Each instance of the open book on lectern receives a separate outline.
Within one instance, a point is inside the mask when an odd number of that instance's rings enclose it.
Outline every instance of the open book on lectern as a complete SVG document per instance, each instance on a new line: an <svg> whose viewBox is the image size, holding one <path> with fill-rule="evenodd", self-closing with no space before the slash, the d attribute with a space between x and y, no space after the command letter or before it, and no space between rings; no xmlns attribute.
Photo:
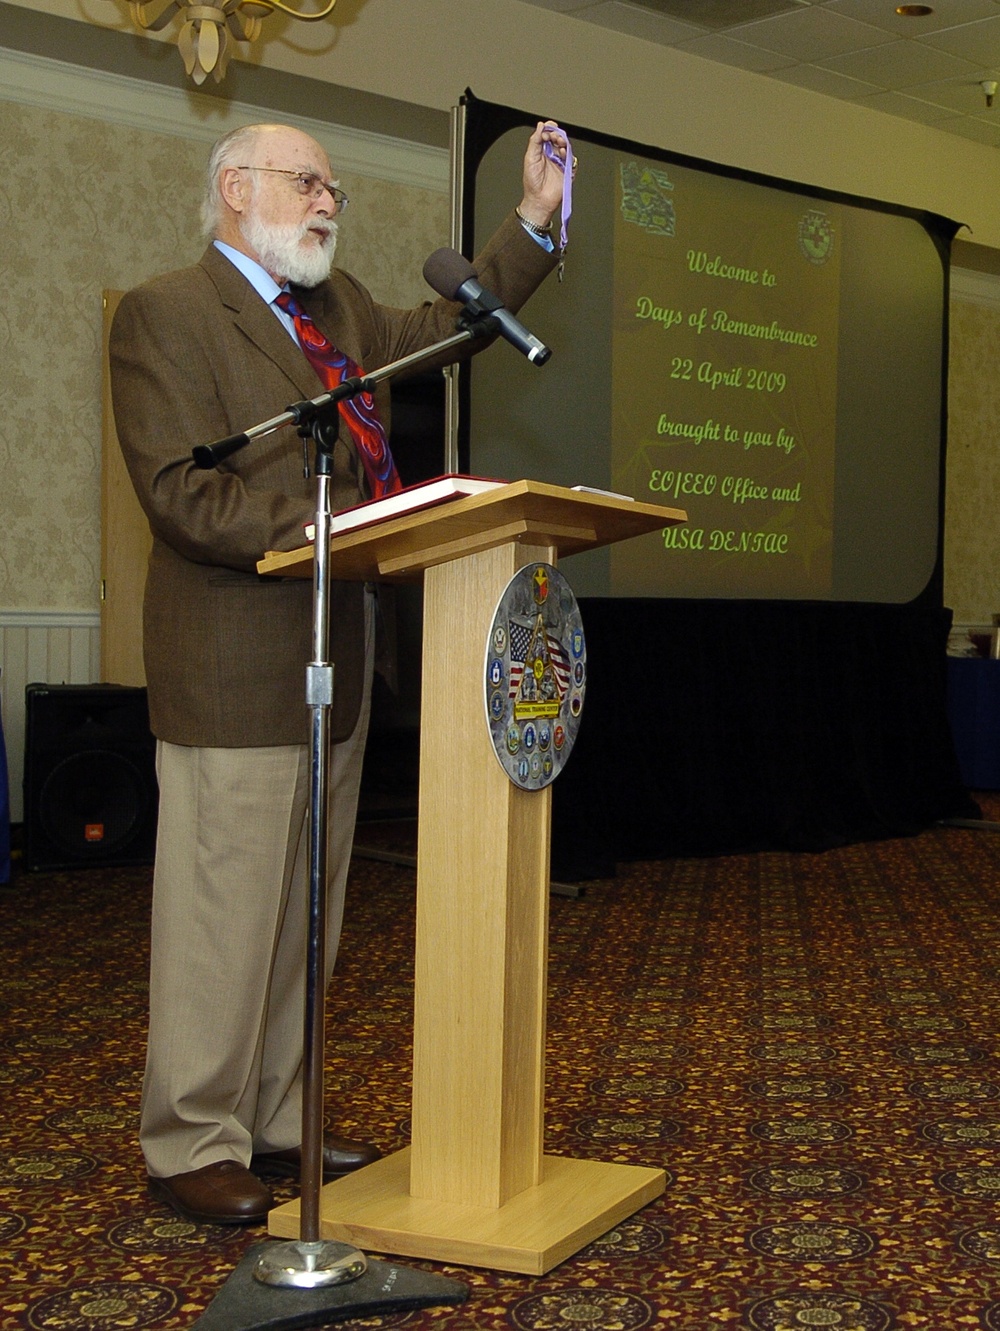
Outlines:
<svg viewBox="0 0 1000 1331"><path fill-rule="evenodd" d="M401 515L502 487L508 481L458 474L448 474L431 480L408 486L390 495L365 502L331 516L331 534L335 535L382 522ZM575 491L629 501L634 500L631 496L583 485L570 487ZM306 540L314 540L314 524L310 523L305 526Z"/></svg>

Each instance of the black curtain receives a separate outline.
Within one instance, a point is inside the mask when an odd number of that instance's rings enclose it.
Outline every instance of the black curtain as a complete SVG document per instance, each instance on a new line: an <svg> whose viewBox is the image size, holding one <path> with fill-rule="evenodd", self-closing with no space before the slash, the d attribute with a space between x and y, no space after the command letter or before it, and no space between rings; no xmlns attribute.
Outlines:
<svg viewBox="0 0 1000 1331"><path fill-rule="evenodd" d="M908 605L777 602L583 599L581 605L587 639L589 678L580 732L570 760L553 787L553 877L578 878L610 874L616 861L772 849L819 851L856 841L912 834L941 818L979 815L961 780L946 713L946 645L951 613L927 597Z"/></svg>
<svg viewBox="0 0 1000 1331"><path fill-rule="evenodd" d="M552 876L576 879L612 874L616 861L774 849L820 851L851 842L914 834L941 818L979 816L961 780L946 712L946 644L951 615L942 605L941 501L936 563L922 594L909 604L780 601L581 598L589 674L580 732L570 759L553 786ZM467 241L475 234L475 174L485 150L508 128L535 122L522 111L478 101L467 89L463 234ZM943 304L940 493L944 494L944 450L948 256L955 223L916 212L942 255ZM732 168L630 144L654 156L767 184L789 185ZM469 374L462 374L463 455L468 466ZM811 189L818 196L900 212L890 205ZM569 126L569 133L612 144L620 141Z"/></svg>

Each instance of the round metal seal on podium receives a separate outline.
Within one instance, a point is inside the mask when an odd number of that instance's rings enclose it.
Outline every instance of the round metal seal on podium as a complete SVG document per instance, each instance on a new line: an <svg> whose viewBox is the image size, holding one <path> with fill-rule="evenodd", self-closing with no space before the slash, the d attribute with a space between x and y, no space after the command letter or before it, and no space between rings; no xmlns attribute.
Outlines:
<svg viewBox="0 0 1000 1331"><path fill-rule="evenodd" d="M585 637L578 603L566 579L553 565L537 562L526 565L512 578L499 599L486 645L484 681L487 722L496 757L512 783L525 790L541 790L561 772L575 741L583 708L587 671Z"/></svg>

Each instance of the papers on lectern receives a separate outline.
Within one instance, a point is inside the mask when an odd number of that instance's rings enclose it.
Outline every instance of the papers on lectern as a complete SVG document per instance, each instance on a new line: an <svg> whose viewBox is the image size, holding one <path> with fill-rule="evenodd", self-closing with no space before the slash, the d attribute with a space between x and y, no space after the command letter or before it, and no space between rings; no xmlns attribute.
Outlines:
<svg viewBox="0 0 1000 1331"><path fill-rule="evenodd" d="M456 474L451 474L410 486L377 500L372 500L333 514L331 520L331 534L336 535L362 527L373 525L401 515L457 499L485 492L506 485L506 481ZM314 540L314 524L310 523L305 526L306 540Z"/></svg>

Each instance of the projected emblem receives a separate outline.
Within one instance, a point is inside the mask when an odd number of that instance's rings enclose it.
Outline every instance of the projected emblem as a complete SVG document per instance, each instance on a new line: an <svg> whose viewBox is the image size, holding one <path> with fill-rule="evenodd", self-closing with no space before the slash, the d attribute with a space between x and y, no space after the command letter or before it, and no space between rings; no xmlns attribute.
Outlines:
<svg viewBox="0 0 1000 1331"><path fill-rule="evenodd" d="M487 722L496 757L512 782L527 790L541 789L552 781L565 764L574 743L582 711L586 681L586 646L578 603L568 583L554 566L535 562L520 570L506 587L497 606L487 640L484 674Z"/></svg>
<svg viewBox="0 0 1000 1331"><path fill-rule="evenodd" d="M832 254L834 241L832 222L826 213L815 209L807 212L800 220L798 230L798 238L800 249L811 263L819 265L826 263Z"/></svg>
<svg viewBox="0 0 1000 1331"><path fill-rule="evenodd" d="M674 205L669 195L674 188L665 170L645 164L641 165L635 161L621 163L620 170L622 192L621 207L623 220L639 226L651 233L672 237L675 233L676 221Z"/></svg>

